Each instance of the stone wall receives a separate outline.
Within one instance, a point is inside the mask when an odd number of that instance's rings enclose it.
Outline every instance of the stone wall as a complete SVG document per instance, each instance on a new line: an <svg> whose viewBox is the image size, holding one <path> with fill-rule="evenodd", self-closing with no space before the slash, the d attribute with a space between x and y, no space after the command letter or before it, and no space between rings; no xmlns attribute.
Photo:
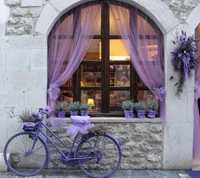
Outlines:
<svg viewBox="0 0 200 178"><path fill-rule="evenodd" d="M27 1L21 0L5 0L5 4L10 8L10 16L7 22L6 29L6 34L9 35L25 35L30 34L37 35L37 33L33 30L36 28L34 28L41 13L48 0L38 0L31 2L31 0Z"/></svg>
<svg viewBox="0 0 200 178"><path fill-rule="evenodd" d="M38 35L37 31L36 33L35 31L35 27L38 19L44 7L47 3L52 1L46 0L34 0L36 1L30 0L5 0L5 4L10 8L10 16L7 22L6 29L6 34L9 35L25 35L29 34ZM168 6L176 17L183 21L185 21L188 16L193 9L200 3L200 0L161 0L162 2Z"/></svg>
<svg viewBox="0 0 200 178"><path fill-rule="evenodd" d="M159 120L155 122L141 122L137 119L139 122L128 122L125 118L123 123L119 122L114 123L110 122L99 123L95 123L96 127L104 125L103 126L106 131L114 136L122 142L123 157L120 168L123 169L162 169L163 167L162 163L163 157L163 127ZM57 160L52 160L49 165L49 168L68 168ZM61 139L65 142L69 144L71 143L70 138L66 136L66 132L65 130L62 132L56 132ZM51 154L55 156L60 156L51 145ZM68 167L72 169L73 167Z"/></svg>

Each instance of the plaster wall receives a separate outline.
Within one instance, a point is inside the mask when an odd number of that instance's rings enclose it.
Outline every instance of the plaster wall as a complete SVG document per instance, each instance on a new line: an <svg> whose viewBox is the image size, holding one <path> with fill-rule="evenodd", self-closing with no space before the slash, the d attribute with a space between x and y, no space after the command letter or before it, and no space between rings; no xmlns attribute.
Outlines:
<svg viewBox="0 0 200 178"><path fill-rule="evenodd" d="M73 0L69 2L65 0L38 1L31 1L28 3L24 1L14 0L5 1L7 6L3 5L6 10L9 5L10 12L5 10L7 18L10 13L9 19L0 20L0 73L0 117L3 121L0 127L0 139L2 143L0 145L0 152L2 151L6 140L13 134L18 131L19 122L17 115L25 108L31 108L35 111L38 107L42 107L46 105L47 78L47 37L54 23L67 11L81 3L89 1ZM179 0L176 0L177 4L173 4L174 1L170 1L146 0L121 0L141 9L153 19L161 30L164 36L165 54L164 58L165 62L166 102L166 115L167 123L164 127L163 158L163 169L186 169L191 168L192 156L193 122L193 114L194 92L193 79L188 80L188 89L184 91L180 98L176 98L174 83L177 78L172 69L170 62L170 53L173 48L171 41L174 37L176 31L186 30L188 35L194 34L194 28L191 24L192 20L188 20L188 25L185 19L197 4L200 1L193 1L195 6L190 6L186 3L183 8L178 9L178 5ZM175 76L174 81L168 81L171 75ZM183 11L184 7L188 7ZM185 0L184 3L189 1Z"/></svg>

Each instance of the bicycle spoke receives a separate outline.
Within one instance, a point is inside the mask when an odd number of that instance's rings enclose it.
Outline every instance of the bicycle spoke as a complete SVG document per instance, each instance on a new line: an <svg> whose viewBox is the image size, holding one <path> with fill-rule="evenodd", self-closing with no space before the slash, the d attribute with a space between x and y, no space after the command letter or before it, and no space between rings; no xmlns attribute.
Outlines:
<svg viewBox="0 0 200 178"><path fill-rule="evenodd" d="M89 176L98 178L111 175L119 166L121 159L121 152L118 143L116 142L110 137L106 135L93 135L79 145L77 153L78 158L82 158L86 157L83 161L79 160L78 163L81 170ZM81 154L84 152L89 153L93 153L93 160L89 154L87 155L90 156L90 159L87 159L86 154Z"/></svg>
<svg viewBox="0 0 200 178"><path fill-rule="evenodd" d="M47 148L42 140L38 137L36 141L33 139L33 135L30 135L32 134L27 132L23 132L13 136L7 143L4 150L4 155L6 163L9 169L16 174L22 176L31 176L36 174L42 170L46 164L48 159L48 155ZM11 164L7 157L7 153L10 153L10 156Z"/></svg>

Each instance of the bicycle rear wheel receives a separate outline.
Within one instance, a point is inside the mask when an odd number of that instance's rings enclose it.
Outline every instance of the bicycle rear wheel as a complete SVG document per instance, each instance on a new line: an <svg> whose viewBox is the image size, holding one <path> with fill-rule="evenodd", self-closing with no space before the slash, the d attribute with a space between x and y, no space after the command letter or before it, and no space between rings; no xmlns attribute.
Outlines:
<svg viewBox="0 0 200 178"><path fill-rule="evenodd" d="M30 132L21 132L11 137L7 142L4 149L4 159L6 164L10 170L11 171L16 174L20 176L32 176L40 172L46 165L48 163L49 153L48 147L46 143L39 137L38 137L35 142L34 138L34 134Z"/></svg>
<svg viewBox="0 0 200 178"><path fill-rule="evenodd" d="M101 178L109 176L115 172L118 168L119 167L121 162L122 152L119 144L117 140L112 137L111 135L105 133L103 134L88 133L90 134L86 135L85 135L83 139L77 147L77 152L78 164L81 170L90 177Z"/></svg>

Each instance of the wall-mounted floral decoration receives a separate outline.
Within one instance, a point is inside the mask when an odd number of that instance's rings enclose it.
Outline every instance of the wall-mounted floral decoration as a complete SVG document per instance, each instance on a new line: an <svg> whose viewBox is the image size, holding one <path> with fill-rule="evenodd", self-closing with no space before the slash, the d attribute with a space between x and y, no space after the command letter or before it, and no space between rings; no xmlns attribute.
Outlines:
<svg viewBox="0 0 200 178"><path fill-rule="evenodd" d="M179 81L174 85L177 86L176 96L177 94L178 96L182 93L183 89L185 83L188 78L191 78L191 71L195 69L198 63L197 59L196 48L196 44L194 44L198 41L194 39L193 36L188 36L187 37L186 32L182 31L180 36L177 34L175 38L175 41L172 41L173 43L177 45L171 53L171 62L176 73L177 71L179 76ZM172 80L173 79L173 75L169 78Z"/></svg>

